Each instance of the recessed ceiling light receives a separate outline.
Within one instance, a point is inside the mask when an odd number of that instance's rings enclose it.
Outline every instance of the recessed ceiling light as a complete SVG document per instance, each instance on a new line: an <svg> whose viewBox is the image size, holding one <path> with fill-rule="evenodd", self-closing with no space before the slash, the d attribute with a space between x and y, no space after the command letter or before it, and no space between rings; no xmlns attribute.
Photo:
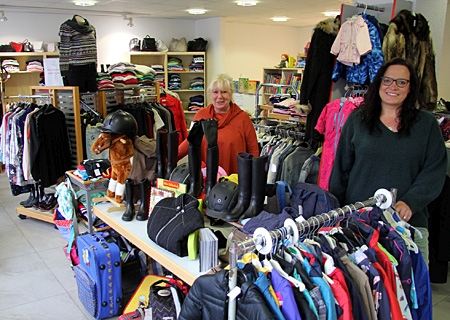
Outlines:
<svg viewBox="0 0 450 320"><path fill-rule="evenodd" d="M237 1L237 3L236 1L237 5L242 6L254 6L259 2L255 1Z"/></svg>
<svg viewBox="0 0 450 320"><path fill-rule="evenodd" d="M187 10L189 14L198 15L207 13L206 12L206 10L204 9L191 9Z"/></svg>
<svg viewBox="0 0 450 320"><path fill-rule="evenodd" d="M89 6L93 6L97 3L94 1L84 0L86 1L75 1L74 4L78 6L84 6L82 7Z"/></svg>
<svg viewBox="0 0 450 320"><path fill-rule="evenodd" d="M324 14L324 15L328 17L334 17L338 15L340 15L340 11L327 11L322 13Z"/></svg>
<svg viewBox="0 0 450 320"><path fill-rule="evenodd" d="M285 22L289 19L286 17L275 17L271 18L274 22Z"/></svg>

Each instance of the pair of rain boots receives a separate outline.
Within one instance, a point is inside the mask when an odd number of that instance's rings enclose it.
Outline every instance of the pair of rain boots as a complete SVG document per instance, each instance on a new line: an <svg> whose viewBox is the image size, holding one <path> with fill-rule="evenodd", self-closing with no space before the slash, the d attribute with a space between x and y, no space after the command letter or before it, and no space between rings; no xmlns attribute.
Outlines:
<svg viewBox="0 0 450 320"><path fill-rule="evenodd" d="M122 220L127 221L132 221L136 214L136 220L141 221L147 221L149 214L150 192L150 184L147 178L140 180L139 186L140 204L139 208L137 212L135 211L134 198L134 184L132 179L126 179L125 184L126 206L126 210L122 216Z"/></svg>

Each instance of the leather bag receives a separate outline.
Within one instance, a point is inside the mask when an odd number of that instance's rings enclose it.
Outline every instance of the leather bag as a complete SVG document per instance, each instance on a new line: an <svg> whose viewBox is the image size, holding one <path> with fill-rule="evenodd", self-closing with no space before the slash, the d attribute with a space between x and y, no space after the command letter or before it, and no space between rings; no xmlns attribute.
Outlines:
<svg viewBox="0 0 450 320"><path fill-rule="evenodd" d="M181 37L180 39L172 38L171 42L169 46L169 51L172 52L186 52L187 50L187 41L185 37Z"/></svg>
<svg viewBox="0 0 450 320"><path fill-rule="evenodd" d="M165 249L181 257L188 256L188 249L187 244L189 235L196 230L204 226L203 214L198 209L199 203L196 198L189 194L182 194L175 198L165 198L159 201L154 207L148 219L147 230L148 235L151 240Z"/></svg>
<svg viewBox="0 0 450 320"><path fill-rule="evenodd" d="M142 41L142 44L141 51L151 51L156 52L157 50L156 44L156 40L155 38L151 38L148 34Z"/></svg>

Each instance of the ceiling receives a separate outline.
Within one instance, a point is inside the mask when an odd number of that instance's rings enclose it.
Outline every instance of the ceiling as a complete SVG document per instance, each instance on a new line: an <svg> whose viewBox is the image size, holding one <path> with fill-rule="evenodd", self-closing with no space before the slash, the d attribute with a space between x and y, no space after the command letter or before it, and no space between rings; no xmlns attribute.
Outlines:
<svg viewBox="0 0 450 320"><path fill-rule="evenodd" d="M71 14L81 14L115 16L126 15L130 17L144 17L186 19L201 19L217 17L222 17L227 21L244 23L291 26L297 27L314 25L325 18L322 12L330 10L339 11L342 3L353 4L353 0L259 0L257 6L247 7L238 6L235 0L96 0L96 5L89 7L81 7L73 5L75 0L0 0L0 10L4 10L7 16L8 11L40 13ZM199 8L207 10L206 14L200 15L194 15L188 14L186 9ZM276 16L284 16L289 18L287 22L273 22L270 18ZM373 5L378 0L370 0ZM385 3L391 0L384 0Z"/></svg>

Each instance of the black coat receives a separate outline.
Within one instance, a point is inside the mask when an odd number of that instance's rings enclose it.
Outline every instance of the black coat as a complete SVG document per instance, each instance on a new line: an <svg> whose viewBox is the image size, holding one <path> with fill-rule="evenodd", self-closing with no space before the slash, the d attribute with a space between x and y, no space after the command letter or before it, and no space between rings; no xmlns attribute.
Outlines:
<svg viewBox="0 0 450 320"><path fill-rule="evenodd" d="M223 270L213 275L203 275L196 279L184 301L178 320L216 320L228 318L228 305L227 301L228 283L228 277L229 271ZM261 293L255 284L249 281L239 284L241 292L237 299L237 305L236 320L263 320L276 319L270 311Z"/></svg>
<svg viewBox="0 0 450 320"><path fill-rule="evenodd" d="M321 113L325 105L329 102L335 56L330 51L337 34L340 23L339 19L334 19L330 18L318 23L315 29L311 40L300 90L300 104L305 105L310 104L312 109L307 117L305 140L320 140L318 132L314 132L314 128ZM313 142L312 146L315 148L316 146Z"/></svg>

